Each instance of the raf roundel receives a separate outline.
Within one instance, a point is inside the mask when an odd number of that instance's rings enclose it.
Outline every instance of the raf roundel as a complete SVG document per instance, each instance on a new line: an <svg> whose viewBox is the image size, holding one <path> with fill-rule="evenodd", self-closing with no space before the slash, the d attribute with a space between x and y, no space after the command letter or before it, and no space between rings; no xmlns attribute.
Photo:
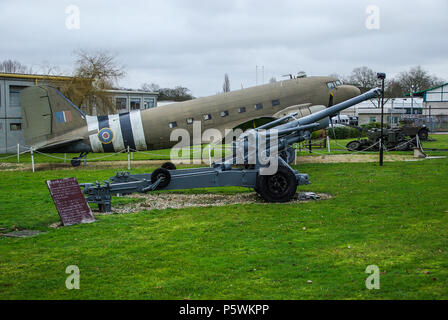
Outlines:
<svg viewBox="0 0 448 320"><path fill-rule="evenodd" d="M102 128L98 133L98 138L102 144L108 144L112 142L113 140L114 135L112 130L109 128Z"/></svg>

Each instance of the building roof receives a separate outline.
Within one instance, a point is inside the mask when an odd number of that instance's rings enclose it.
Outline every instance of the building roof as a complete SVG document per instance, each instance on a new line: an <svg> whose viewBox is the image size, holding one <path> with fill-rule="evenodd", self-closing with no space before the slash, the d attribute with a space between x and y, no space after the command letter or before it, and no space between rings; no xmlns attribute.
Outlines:
<svg viewBox="0 0 448 320"><path fill-rule="evenodd" d="M25 79L40 80L65 80L65 81L74 79L72 78L74 77L64 76L42 75L34 74L27 74L7 73L0 73L0 77L11 78Z"/></svg>
<svg viewBox="0 0 448 320"><path fill-rule="evenodd" d="M448 82L445 83L425 90L423 90L416 92L405 94L404 96L411 96L411 94L414 96L424 97L422 96L428 91L429 91L442 87L446 85L448 85Z"/></svg>
<svg viewBox="0 0 448 320"><path fill-rule="evenodd" d="M153 95L157 95L160 93L158 92L145 91L137 90L129 90L111 89L103 90L105 92L120 94L140 94Z"/></svg>
<svg viewBox="0 0 448 320"><path fill-rule="evenodd" d="M369 108L367 109L358 109L358 115L365 114L381 114L381 109L379 108ZM404 114L406 110L393 108L385 108L384 110L384 114L387 115L391 113L394 114Z"/></svg>

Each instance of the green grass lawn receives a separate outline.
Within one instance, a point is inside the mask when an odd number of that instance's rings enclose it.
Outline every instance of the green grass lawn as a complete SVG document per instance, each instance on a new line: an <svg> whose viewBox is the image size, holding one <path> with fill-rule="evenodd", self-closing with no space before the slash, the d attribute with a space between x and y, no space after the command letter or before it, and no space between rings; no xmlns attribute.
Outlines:
<svg viewBox="0 0 448 320"><path fill-rule="evenodd" d="M35 153L34 156L35 163L62 163L66 162L69 167L71 159L80 155L71 153L65 154L43 154ZM132 152L132 160L170 160L170 155L171 149L163 149L161 150L153 150L142 152ZM87 158L89 162L110 161L127 161L129 155L125 152L117 154L100 154L102 153L89 154ZM186 159L201 158L208 162L208 150L204 144L202 147L196 146L192 147L189 151L178 155L179 158ZM448 149L448 135L431 135L430 138L436 141L427 141L421 142L424 148ZM353 154L345 149L347 143L356 139L351 138L349 139L339 139L341 140L330 139L330 154ZM309 155L316 156L328 154L328 148L313 147L311 155L306 147L302 147L302 151L298 151L297 155L305 156ZM17 159L16 155L10 154L0 154L0 163L17 163ZM20 163L31 163L31 157L29 153L21 154L19 159ZM222 146L218 146L216 158L219 158L218 154L232 155L230 149L220 152ZM413 154L413 151L391 151L390 154ZM442 151L428 151L427 154L432 155L439 155ZM378 152L376 151L366 151L366 154ZM216 155L212 150L212 156Z"/></svg>
<svg viewBox="0 0 448 320"><path fill-rule="evenodd" d="M41 230L47 233L32 238L16 239L0 237L0 299L286 299L448 299L448 159L434 159L416 162L391 162L380 168L376 163L306 164L296 168L310 175L311 186L300 186L299 190L331 193L332 199L298 204L253 204L198 208L157 210L129 214L96 216L98 222L54 229L48 226L60 220L44 181L48 179L76 176L80 183L105 180L114 174L116 170L85 169L30 172L24 171L0 171L0 228L5 232L16 228ZM365 286L367 265L377 265L381 271L380 290L368 290ZM65 268L74 264L80 268L81 290L67 290ZM189 190L185 192L252 192L243 188ZM126 198L114 198L114 204L138 201ZM148 172L155 168L139 168L132 172Z"/></svg>

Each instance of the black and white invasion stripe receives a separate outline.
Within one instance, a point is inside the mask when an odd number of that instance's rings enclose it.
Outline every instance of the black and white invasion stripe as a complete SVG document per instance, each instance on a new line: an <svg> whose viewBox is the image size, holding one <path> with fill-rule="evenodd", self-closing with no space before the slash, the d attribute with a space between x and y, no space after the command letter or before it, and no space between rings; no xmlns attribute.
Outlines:
<svg viewBox="0 0 448 320"><path fill-rule="evenodd" d="M118 152L128 147L134 150L147 150L147 146L140 111L132 111L128 113L100 116L86 116L89 138L93 152ZM98 134L103 128L109 128L113 134L113 138L111 143L104 143L99 139Z"/></svg>

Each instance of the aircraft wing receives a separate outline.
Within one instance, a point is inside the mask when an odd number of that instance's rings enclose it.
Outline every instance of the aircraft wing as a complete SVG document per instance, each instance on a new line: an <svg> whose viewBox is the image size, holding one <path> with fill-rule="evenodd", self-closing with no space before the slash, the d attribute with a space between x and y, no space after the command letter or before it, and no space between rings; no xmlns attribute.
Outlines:
<svg viewBox="0 0 448 320"><path fill-rule="evenodd" d="M83 137L72 137L68 139L62 139L60 138L48 140L44 145L36 146L38 150L52 149L58 147L62 147L79 141L83 140Z"/></svg>

